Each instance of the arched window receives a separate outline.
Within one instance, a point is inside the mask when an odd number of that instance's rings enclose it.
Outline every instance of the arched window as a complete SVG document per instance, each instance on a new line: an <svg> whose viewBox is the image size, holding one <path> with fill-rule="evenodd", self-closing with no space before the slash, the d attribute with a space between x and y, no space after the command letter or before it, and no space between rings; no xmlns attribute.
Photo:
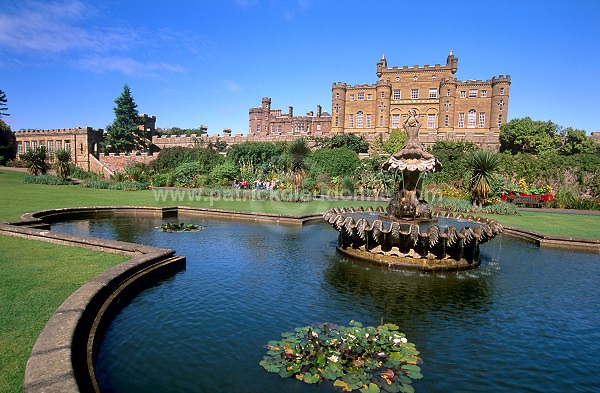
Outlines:
<svg viewBox="0 0 600 393"><path fill-rule="evenodd" d="M473 108L468 111L467 128L475 128L476 122L476 112Z"/></svg>
<svg viewBox="0 0 600 393"><path fill-rule="evenodd" d="M364 113L362 111L358 111L356 115L356 128L363 128Z"/></svg>

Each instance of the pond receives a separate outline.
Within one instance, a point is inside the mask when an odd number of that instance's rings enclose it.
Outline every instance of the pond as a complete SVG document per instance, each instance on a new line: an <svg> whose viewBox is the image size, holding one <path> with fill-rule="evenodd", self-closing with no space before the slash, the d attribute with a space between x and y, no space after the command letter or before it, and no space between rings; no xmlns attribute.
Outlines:
<svg viewBox="0 0 600 393"><path fill-rule="evenodd" d="M181 215L177 220L145 217L76 220L52 225L54 230L171 248L187 258L187 268L141 293L123 308L109 327L94 365L102 392L281 392L334 392L331 382L316 386L268 373L258 364L266 352L264 344L297 327L326 322L347 325L351 319L370 325L395 322L421 353L423 379L414 382L416 392L489 392L508 391L531 392L590 392L600 387L600 285L600 255L546 249L503 235L481 246L482 266L464 273L429 274L385 270L341 256L335 250L338 233L325 222L298 227L264 223L226 221ZM208 227L197 232L165 233L155 228L163 223L180 221Z"/></svg>

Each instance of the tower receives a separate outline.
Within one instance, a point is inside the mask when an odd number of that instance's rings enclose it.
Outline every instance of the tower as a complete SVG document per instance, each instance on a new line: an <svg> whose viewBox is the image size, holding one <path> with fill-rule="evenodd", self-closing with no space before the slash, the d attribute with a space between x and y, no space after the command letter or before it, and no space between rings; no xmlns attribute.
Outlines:
<svg viewBox="0 0 600 393"><path fill-rule="evenodd" d="M332 91L332 108L331 131L335 133L341 133L344 131L345 119L346 97L346 84L339 82L333 84Z"/></svg>
<svg viewBox="0 0 600 393"><path fill-rule="evenodd" d="M451 50L450 50L447 60L446 66L451 67L451 71L453 75L454 74L457 72L458 66L457 67L458 62L458 58L453 55L453 51Z"/></svg>
<svg viewBox="0 0 600 393"><path fill-rule="evenodd" d="M377 70L376 75L380 78L383 73L384 70L387 69L387 60L385 59L385 55L383 54L381 59L377 64Z"/></svg>

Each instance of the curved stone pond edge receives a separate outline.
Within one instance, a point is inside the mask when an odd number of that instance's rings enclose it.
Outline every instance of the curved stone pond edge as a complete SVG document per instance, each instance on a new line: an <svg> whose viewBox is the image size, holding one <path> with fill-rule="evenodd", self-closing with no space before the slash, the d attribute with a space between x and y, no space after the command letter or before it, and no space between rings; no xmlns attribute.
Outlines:
<svg viewBox="0 0 600 393"><path fill-rule="evenodd" d="M101 340L103 332L122 305L146 287L167 276L185 268L185 257L175 255L175 250L51 231L49 223L73 218L106 217L125 214L134 215L149 215L165 217L177 217L179 212L231 220L246 220L298 225L322 220L322 214L290 215L257 213L177 206L165 207L110 206L55 209L24 214L19 222L0 223L0 234L132 256L129 260L102 273L86 283L66 299L49 320L36 340L26 366L24 381L24 392L76 392L99 391L94 375L93 362L95 351ZM596 253L600 253L600 240L557 237L505 226L505 234L521 238L543 247L551 247ZM454 217L481 221L485 219L459 214ZM453 217L451 213L435 212L439 216Z"/></svg>

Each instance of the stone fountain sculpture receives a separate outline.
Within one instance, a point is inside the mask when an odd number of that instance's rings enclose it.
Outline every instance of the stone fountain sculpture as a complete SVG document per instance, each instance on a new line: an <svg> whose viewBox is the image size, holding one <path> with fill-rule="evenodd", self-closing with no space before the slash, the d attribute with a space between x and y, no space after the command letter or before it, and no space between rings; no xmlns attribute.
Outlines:
<svg viewBox="0 0 600 393"><path fill-rule="evenodd" d="M401 150L391 156L383 163L383 168L395 174L397 179L397 189L387 208L386 215L382 214L370 224L366 218L360 218L356 221L347 213L366 212L376 212L383 213L383 208L330 208L322 217L340 233L337 248L343 254L394 269L415 269L425 271L440 271L465 270L479 266L479 245L486 242L502 232L503 228L496 220L468 217L471 222L476 220L480 223L467 225L463 220L461 230L450 224L441 229L437 224L423 228L419 225L433 220L432 215L440 216L440 211L433 214L426 201L421 199L422 183L422 175L426 173L441 170L442 166L432 154L424 151L418 139L418 133L421 124L416 110L411 109L403 124L407 137L407 142ZM445 217L452 217L449 212ZM455 218L463 218L461 214Z"/></svg>
<svg viewBox="0 0 600 393"><path fill-rule="evenodd" d="M407 136L407 142L401 150L389 157L383 165L384 169L397 175L401 173L401 181L397 183L399 186L387 209L387 214L391 219L408 220L426 220L431 219L431 212L427 202L420 198L421 194L422 175L426 173L441 170L442 166L433 155L423 150L418 138L418 134L421 124L415 109L410 109L406 120L402 123Z"/></svg>

